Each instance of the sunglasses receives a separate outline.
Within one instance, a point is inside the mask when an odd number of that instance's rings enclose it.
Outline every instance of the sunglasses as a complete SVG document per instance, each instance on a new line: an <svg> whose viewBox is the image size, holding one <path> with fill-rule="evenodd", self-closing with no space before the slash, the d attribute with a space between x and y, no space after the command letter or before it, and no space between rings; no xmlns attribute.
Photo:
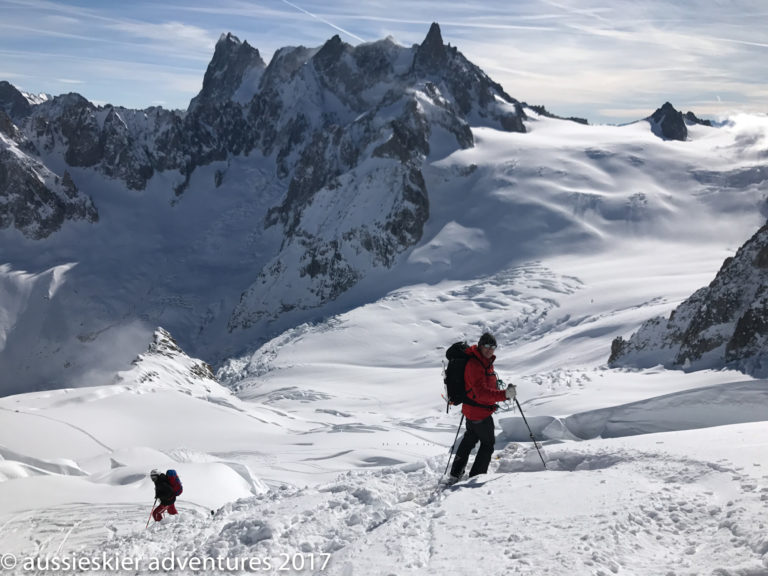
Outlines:
<svg viewBox="0 0 768 576"><path fill-rule="evenodd" d="M497 347L493 345L486 344L482 346L485 350L486 349L494 351Z"/></svg>

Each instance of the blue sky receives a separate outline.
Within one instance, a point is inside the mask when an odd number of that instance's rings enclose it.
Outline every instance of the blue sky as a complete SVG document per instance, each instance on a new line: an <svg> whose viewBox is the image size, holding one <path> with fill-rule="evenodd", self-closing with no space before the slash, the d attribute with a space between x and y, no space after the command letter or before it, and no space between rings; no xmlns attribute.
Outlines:
<svg viewBox="0 0 768 576"><path fill-rule="evenodd" d="M138 109L158 104L167 108L185 108L198 91L218 37L229 31L258 49L267 63L276 49L285 46L319 46L336 33L351 45L391 36L404 46L422 42L433 20L440 24L445 42L457 47L515 98L533 104L542 104L557 114L586 117L592 122L620 123L647 116L668 99L679 109L710 118L735 111L768 112L768 8L764 0L689 0L674 2L655 0L497 0L485 2L457 2L409 0L350 1L282 0L253 1L237 0L96 1L0 0L0 78L28 92L58 94L74 91L99 104L110 103Z"/></svg>

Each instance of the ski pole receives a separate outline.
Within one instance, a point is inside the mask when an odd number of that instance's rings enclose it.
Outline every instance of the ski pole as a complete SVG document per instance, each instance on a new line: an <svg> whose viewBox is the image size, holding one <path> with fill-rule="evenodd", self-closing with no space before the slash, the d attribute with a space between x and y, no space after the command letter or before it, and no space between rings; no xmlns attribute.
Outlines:
<svg viewBox="0 0 768 576"><path fill-rule="evenodd" d="M460 421L459 425L457 429L456 435L450 449L449 454L448 463L447 461L446 467L444 471L443 476L447 473L448 467L450 463L453 452L454 447L463 423L464 418L464 414L462 412L462 417Z"/></svg>
<svg viewBox="0 0 768 576"><path fill-rule="evenodd" d="M157 498L155 498L155 499L150 512L149 517L146 524L145 529L148 528L149 522L152 517L152 513L154 510L157 502Z"/></svg>
<svg viewBox="0 0 768 576"><path fill-rule="evenodd" d="M522 410L522 408L519 402L515 396L515 402L517 406L520 411L521 415L526 426L528 428L530 437L534 444L539 455L543 465L546 470L547 466L539 448L539 445L535 438L533 433Z"/></svg>

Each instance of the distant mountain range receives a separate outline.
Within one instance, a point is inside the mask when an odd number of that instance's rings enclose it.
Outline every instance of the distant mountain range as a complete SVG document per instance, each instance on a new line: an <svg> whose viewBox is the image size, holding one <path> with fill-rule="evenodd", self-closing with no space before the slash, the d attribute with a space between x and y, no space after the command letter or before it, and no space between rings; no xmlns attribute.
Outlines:
<svg viewBox="0 0 768 576"><path fill-rule="evenodd" d="M66 171L60 176L65 188L55 199L37 198L37 219L22 198L41 195L29 192L36 184L34 161L92 169L106 177L121 180L130 190L144 190L155 173L178 173L173 189L177 196L183 195L196 169L239 155L260 155L272 159L275 172L287 191L279 204L270 209L264 225L284 227L282 249L262 271L252 289L247 290L231 320L230 329L245 327L287 308L320 306L355 284L369 267L390 267L398 255L418 241L429 212L429 199L421 170L433 135L448 139L440 145L458 149L474 145L470 126L486 125L505 130L525 132L523 107L458 51L444 44L438 24L433 24L423 44L405 49L389 39L353 48L335 36L319 49L283 48L266 67L258 51L230 34L221 36L199 92L185 113L153 108L141 111L95 106L75 93L30 106L7 82L2 86L0 106L6 113L5 163L20 175L0 180L0 192L13 200L1 216L4 227L13 226L34 239L56 232L63 219L98 218L89 197L78 192ZM370 190L376 213L351 214L349 205L371 181L387 181L387 188ZM337 221L318 230L314 223L329 201L348 205ZM301 286L300 295L287 295L280 287L290 282ZM279 299L264 297L265 285L281 292ZM215 187L228 177L224 168L217 172ZM15 157L36 159L15 163Z"/></svg>
<svg viewBox="0 0 768 576"><path fill-rule="evenodd" d="M410 251L421 242L438 201L434 162L475 146L476 129L525 134L538 117L558 118L541 106L530 106L515 99L442 38L439 26L433 23L423 43L406 48L389 39L353 47L334 36L319 48L287 47L277 51L267 66L256 49L228 33L219 39L199 92L186 111L95 106L77 93L33 99L6 82L0 82L0 229L6 268L3 336L0 359L10 366L2 390L59 385L87 374L95 340L113 347L125 342L115 327L138 326L145 336L161 323L197 355L216 362L237 351L253 347L277 331L368 297L341 298L354 290L384 289L398 286L386 274L406 262ZM708 123L666 104L646 119L652 133L665 140L687 140L687 125ZM46 301L46 312L29 313L30 293L58 294L57 302ZM476 166L470 165L449 176L457 182L477 182ZM146 345L132 340L113 361L120 364ZM62 277L78 277L62 284Z"/></svg>

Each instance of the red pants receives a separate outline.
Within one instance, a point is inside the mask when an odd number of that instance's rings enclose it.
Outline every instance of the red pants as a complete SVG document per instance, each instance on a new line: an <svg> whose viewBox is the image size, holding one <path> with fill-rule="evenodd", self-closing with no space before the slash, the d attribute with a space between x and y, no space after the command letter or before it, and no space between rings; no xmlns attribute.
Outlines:
<svg viewBox="0 0 768 576"><path fill-rule="evenodd" d="M167 511L169 515L174 515L178 514L174 504L168 505L161 505L155 508L152 512L152 516L155 521L161 521L163 517L163 513Z"/></svg>

